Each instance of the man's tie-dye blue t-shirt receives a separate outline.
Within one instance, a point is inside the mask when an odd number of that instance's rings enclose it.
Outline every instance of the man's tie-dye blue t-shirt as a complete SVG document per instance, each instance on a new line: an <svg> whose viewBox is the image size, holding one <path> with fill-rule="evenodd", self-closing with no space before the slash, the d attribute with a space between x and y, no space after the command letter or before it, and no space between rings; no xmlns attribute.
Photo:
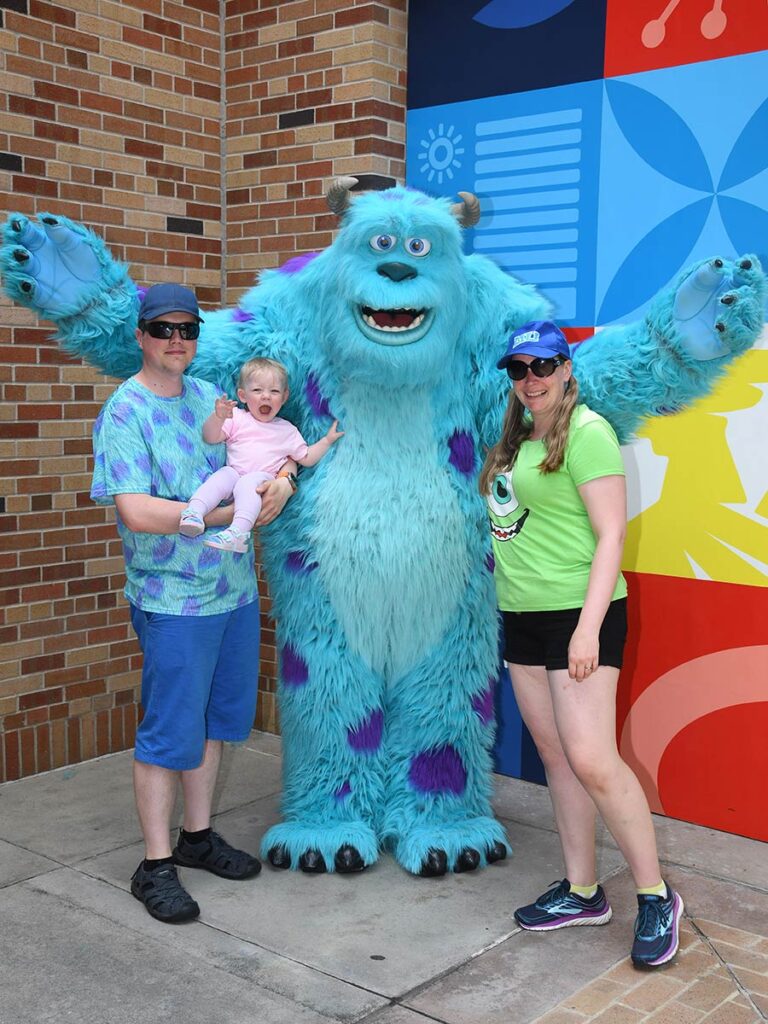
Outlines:
<svg viewBox="0 0 768 1024"><path fill-rule="evenodd" d="M202 439L202 425L214 408L217 391L209 382L184 376L181 396L161 399L132 378L122 384L106 402L94 424L93 443L95 460L91 498L99 504L113 504L116 494L139 493L185 502L201 482L225 463L225 445L208 445ZM182 615L214 615L258 600L252 544L244 555L224 552L203 545L204 536L192 539L177 534L162 535L129 531L117 514L117 525L123 544L126 569L125 597L142 610Z"/></svg>

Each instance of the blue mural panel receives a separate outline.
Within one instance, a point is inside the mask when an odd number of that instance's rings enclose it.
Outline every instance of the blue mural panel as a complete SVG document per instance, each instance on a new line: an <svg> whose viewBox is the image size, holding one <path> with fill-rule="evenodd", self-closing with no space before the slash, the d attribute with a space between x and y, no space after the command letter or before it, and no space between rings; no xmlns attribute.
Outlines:
<svg viewBox="0 0 768 1024"><path fill-rule="evenodd" d="M408 58L408 108L413 109L488 96L527 91L602 78L604 63L606 0L485 0L411 0L409 5Z"/></svg>
<svg viewBox="0 0 768 1024"><path fill-rule="evenodd" d="M768 52L759 52L606 80L602 135L597 253L596 325L631 320L642 314L653 295L690 262L719 252L727 256L745 252L756 252L764 263L768 258Z"/></svg>
<svg viewBox="0 0 768 1024"><path fill-rule="evenodd" d="M459 189L473 191L481 200L482 217L475 229L467 233L467 250L482 253L520 279L538 286L555 304L557 320L566 326L594 324L597 211L603 82L586 82L555 88L408 111L406 167L408 184L431 193L454 196Z"/></svg>

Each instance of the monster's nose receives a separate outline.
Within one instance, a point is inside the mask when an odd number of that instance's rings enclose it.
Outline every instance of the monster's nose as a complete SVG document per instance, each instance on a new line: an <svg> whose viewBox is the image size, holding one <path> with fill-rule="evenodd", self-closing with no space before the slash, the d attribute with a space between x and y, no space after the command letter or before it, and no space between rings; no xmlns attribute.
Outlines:
<svg viewBox="0 0 768 1024"><path fill-rule="evenodd" d="M380 264L377 269L377 273L388 278L393 281L397 282L414 278L417 276L417 272L413 267L403 263L397 262Z"/></svg>

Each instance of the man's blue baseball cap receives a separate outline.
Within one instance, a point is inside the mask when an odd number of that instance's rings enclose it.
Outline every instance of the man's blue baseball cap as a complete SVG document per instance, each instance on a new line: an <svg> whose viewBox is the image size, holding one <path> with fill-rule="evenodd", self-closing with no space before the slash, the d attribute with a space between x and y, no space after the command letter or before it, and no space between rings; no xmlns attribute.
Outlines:
<svg viewBox="0 0 768 1024"><path fill-rule="evenodd" d="M186 312L195 317L199 322L203 322L195 294L189 289L181 285L173 283L161 283L150 287L146 292L141 302L138 314L139 321L148 321L171 312Z"/></svg>
<svg viewBox="0 0 768 1024"><path fill-rule="evenodd" d="M508 340L506 353L497 363L498 369L505 369L510 361L517 355L526 355L542 358L552 358L558 356L567 359L571 358L568 342L560 329L553 323L549 321L531 321L512 333Z"/></svg>

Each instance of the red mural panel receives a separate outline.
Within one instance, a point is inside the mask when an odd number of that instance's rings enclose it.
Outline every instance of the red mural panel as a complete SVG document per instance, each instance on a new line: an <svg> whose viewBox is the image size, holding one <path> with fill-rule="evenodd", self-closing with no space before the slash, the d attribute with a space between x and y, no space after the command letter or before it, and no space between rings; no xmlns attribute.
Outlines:
<svg viewBox="0 0 768 1024"><path fill-rule="evenodd" d="M768 634L768 589L655 575L627 573L630 590L629 642L618 702L618 733L622 755L638 774L653 810L696 823L768 840L768 809L762 781L768 776Z"/></svg>
<svg viewBox="0 0 768 1024"><path fill-rule="evenodd" d="M623 0L608 0L607 13L604 75L609 77L709 60L768 49L768 4L763 0L643 0L631 4Z"/></svg>

